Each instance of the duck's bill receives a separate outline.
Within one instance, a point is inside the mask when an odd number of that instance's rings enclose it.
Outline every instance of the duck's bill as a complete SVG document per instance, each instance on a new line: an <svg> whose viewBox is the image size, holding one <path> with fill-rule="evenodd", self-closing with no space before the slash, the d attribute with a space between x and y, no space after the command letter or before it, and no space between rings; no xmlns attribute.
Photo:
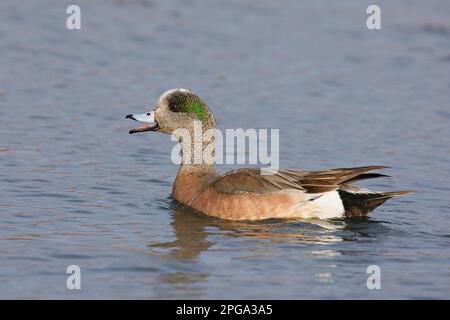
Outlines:
<svg viewBox="0 0 450 320"><path fill-rule="evenodd" d="M131 129L129 132L131 134L150 131L155 131L159 129L158 124L155 119L154 116L154 111L150 112L141 114L130 114L126 116L126 118L145 123L141 126L136 128Z"/></svg>

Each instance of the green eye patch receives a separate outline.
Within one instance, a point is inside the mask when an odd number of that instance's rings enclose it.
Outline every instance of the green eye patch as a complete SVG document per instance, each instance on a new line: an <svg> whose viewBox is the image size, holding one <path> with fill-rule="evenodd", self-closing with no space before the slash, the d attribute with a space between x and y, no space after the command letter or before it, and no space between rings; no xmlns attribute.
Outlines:
<svg viewBox="0 0 450 320"><path fill-rule="evenodd" d="M207 111L205 107L201 102L197 101L190 101L185 104L183 112L184 111L188 113L192 113L195 114L198 119L202 121L206 119L207 117Z"/></svg>

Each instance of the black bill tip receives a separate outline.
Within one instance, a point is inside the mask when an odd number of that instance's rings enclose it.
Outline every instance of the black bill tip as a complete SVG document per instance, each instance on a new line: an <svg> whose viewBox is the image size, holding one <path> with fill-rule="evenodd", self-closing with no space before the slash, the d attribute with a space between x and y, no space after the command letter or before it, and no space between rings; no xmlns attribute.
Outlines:
<svg viewBox="0 0 450 320"><path fill-rule="evenodd" d="M132 114L128 114L127 116L126 114L126 119L131 119L137 121Z"/></svg>

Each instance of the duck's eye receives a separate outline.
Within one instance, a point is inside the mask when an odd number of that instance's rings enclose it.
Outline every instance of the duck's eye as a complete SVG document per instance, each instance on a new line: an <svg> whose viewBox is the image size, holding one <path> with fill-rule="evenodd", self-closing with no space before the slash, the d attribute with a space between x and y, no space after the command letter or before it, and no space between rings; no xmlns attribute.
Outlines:
<svg viewBox="0 0 450 320"><path fill-rule="evenodd" d="M150 116L151 114L152 113L147 113L147 116Z"/></svg>

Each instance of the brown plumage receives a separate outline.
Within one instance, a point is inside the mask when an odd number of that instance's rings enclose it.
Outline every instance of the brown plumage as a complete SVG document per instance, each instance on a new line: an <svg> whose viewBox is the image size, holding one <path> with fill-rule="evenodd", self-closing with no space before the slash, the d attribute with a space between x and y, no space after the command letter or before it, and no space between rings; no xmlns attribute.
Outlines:
<svg viewBox="0 0 450 320"><path fill-rule="evenodd" d="M216 172L213 164L192 164L195 148L181 137L183 152L183 161L173 186L173 196L175 200L208 215L224 219L241 220L257 220L271 218L318 218L322 219L346 217L364 216L390 198L407 194L411 191L376 192L350 185L356 181L388 176L370 171L385 169L385 166L371 166L348 168L339 168L320 171L302 171L294 169L279 170L269 174L258 169L250 168L235 170L221 175ZM180 129L187 129L193 137L194 121L201 121L203 131L216 128L216 120L209 107L193 92L183 89L173 89L165 92L159 99L154 114L154 123L143 131L156 131L171 134ZM135 120L143 117L128 114L127 118ZM130 133L139 132L133 129ZM200 151L206 147L202 145Z"/></svg>
<svg viewBox="0 0 450 320"><path fill-rule="evenodd" d="M377 173L365 173L372 170L384 169L384 166L366 166L353 168L341 168L318 171L281 170L271 175L261 175L259 169L241 169L229 172L211 179L209 183L193 198L189 205L196 209L218 217L238 220L242 218L251 220L278 217L288 217L321 218L320 208L317 208L314 201L327 192L337 191L341 199L345 210L344 215L347 217L364 216L392 197L409 194L411 191L383 192L374 192L347 184L359 180L388 176Z"/></svg>
<svg viewBox="0 0 450 320"><path fill-rule="evenodd" d="M383 166L365 166L367 167L347 168L339 168L320 171L280 170L271 175L262 175L260 169L248 168L235 170L227 173L217 178L212 185L217 191L226 193L247 192L265 193L277 191L285 189L295 189L304 191L310 193L321 193L335 190L341 185L353 181L385 176L380 174L364 174L365 172L387 168Z"/></svg>

